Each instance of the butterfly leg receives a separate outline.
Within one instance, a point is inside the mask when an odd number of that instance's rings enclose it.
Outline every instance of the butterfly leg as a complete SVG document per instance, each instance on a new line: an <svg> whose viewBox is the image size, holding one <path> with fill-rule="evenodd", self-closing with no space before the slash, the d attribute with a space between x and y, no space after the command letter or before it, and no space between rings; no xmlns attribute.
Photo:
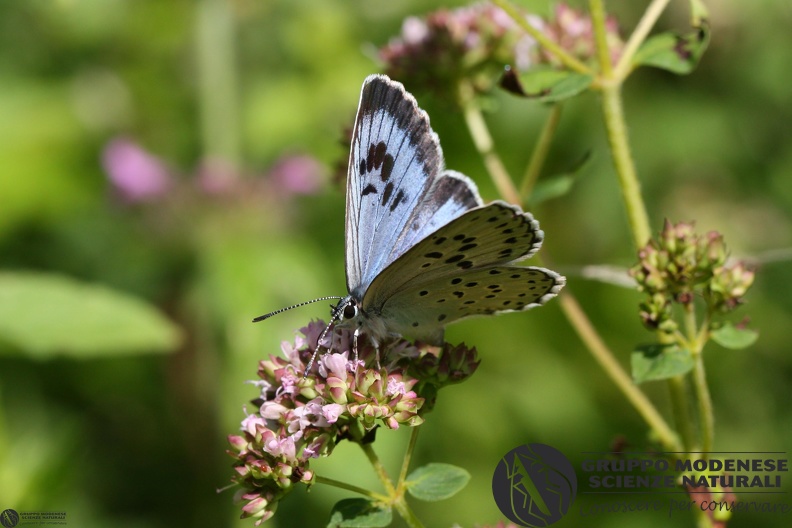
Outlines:
<svg viewBox="0 0 792 528"><path fill-rule="evenodd" d="M356 369L359 361L358 342L358 338L362 331L362 326L357 326L353 334L353 344L354 356L355 367ZM370 336L370 340L374 346L375 350L376 365L378 370L382 369L380 365L379 348L379 344L377 340Z"/></svg>
<svg viewBox="0 0 792 528"><path fill-rule="evenodd" d="M325 328L318 338L316 346L312 355L305 369L304 373L303 378L307 377L317 357L319 350L322 346L321 343L324 339L333 324L332 321ZM331 343L330 347L325 347L328 351L332 346L332 341L335 334L331 334Z"/></svg>

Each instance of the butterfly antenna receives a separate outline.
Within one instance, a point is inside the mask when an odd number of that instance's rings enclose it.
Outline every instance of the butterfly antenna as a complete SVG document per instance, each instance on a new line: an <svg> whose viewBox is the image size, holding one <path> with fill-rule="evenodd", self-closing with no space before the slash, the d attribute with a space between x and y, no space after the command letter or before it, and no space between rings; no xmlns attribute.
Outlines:
<svg viewBox="0 0 792 528"><path fill-rule="evenodd" d="M339 319L341 312L341 302L335 306L330 305L333 308L329 322L320 335L317 341L317 345L305 369L303 378L306 378L312 367L316 359L322 341L335 322Z"/></svg>
<svg viewBox="0 0 792 528"><path fill-rule="evenodd" d="M330 299L341 299L344 297L334 296L327 296L303 302L268 313L257 317L252 320L253 323L265 320L271 317L286 311L296 308L304 306L310 304Z"/></svg>

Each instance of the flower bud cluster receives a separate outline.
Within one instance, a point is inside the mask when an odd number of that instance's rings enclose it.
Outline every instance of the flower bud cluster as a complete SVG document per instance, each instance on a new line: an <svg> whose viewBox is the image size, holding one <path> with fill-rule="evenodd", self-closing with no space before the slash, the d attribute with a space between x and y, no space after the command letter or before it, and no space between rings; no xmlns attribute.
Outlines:
<svg viewBox="0 0 792 528"><path fill-rule="evenodd" d="M652 240L638 252L639 263L629 271L637 282L640 290L646 292L648 297L641 305L641 318L648 328L671 333L678 327L672 317L672 303L690 306L697 296L702 296L711 312L728 312L737 307L754 280L754 272L741 262L727 263L727 251L721 234L713 231L701 236L696 234L692 223L672 224L667 220L659 238Z"/></svg>
<svg viewBox="0 0 792 528"><path fill-rule="evenodd" d="M490 90L502 73L504 66L508 65L522 72L538 65L560 66L560 62L550 54L542 51L535 39L518 26L510 16L498 7L487 2L451 10L443 9L428 14L425 18L411 17L404 20L401 36L392 40L380 50L380 57L385 64L387 74L410 85L414 89L420 88L444 95L450 87L459 86L461 81L466 81L478 92L483 93ZM554 16L547 21L536 15L524 14L525 21L580 60L593 61L596 56L596 45L590 16L561 2L555 9ZM620 55L623 45L615 19L608 18L606 22L606 36L611 54L615 60Z"/></svg>
<svg viewBox="0 0 792 528"><path fill-rule="evenodd" d="M441 386L464 379L472 374L478 364L474 351L463 346L439 348L416 346L403 339L395 339L382 344L379 352L387 362L382 368L375 368L377 351L363 335L358 341L359 361L352 360L352 331L339 327L326 336L312 371L305 374L306 366L313 355L326 324L318 320L302 329L294 344L284 343L281 347L285 357L273 356L259 364L257 385L261 396L253 402L259 407L242 421L240 434L228 436L236 474L232 479L240 488L235 498L242 503L242 518L255 518L257 526L273 516L278 502L297 483L312 485L316 476L309 466L310 459L331 454L337 442L344 438L359 442L363 440L358 432L372 431L379 423L390 429L421 425L426 397L415 390L418 385L433 399Z"/></svg>

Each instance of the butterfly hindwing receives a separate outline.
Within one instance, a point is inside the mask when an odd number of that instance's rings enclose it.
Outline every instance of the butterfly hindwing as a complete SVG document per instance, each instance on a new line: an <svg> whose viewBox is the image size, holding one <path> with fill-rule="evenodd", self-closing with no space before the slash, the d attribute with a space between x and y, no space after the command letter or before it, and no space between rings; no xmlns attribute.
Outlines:
<svg viewBox="0 0 792 528"><path fill-rule="evenodd" d="M428 116L419 108L414 98L399 84L384 76L373 75L364 82L352 140L347 188L346 233L346 266L348 291L360 298L378 274L418 241L449 221L481 203L474 185L464 175L443 170L443 159L437 136L431 129Z"/></svg>
<svg viewBox="0 0 792 528"><path fill-rule="evenodd" d="M539 248L543 239L543 233L531 215L521 211L518 207L497 201L484 206L472 209L445 225L413 246L392 265L381 272L369 288L363 300L363 310L378 309L385 305L394 294L405 289L410 289L426 283L438 283L464 273L523 260L533 255Z"/></svg>
<svg viewBox="0 0 792 528"><path fill-rule="evenodd" d="M388 328L393 332L410 335L431 342L436 342L442 335L443 326L460 319L481 315L493 315L501 313L526 310L542 304L557 294L565 282L564 278L547 269L532 267L508 266L496 266L468 271L459 270L438 280L415 281L409 286L390 296L381 308L381 317L388 321Z"/></svg>

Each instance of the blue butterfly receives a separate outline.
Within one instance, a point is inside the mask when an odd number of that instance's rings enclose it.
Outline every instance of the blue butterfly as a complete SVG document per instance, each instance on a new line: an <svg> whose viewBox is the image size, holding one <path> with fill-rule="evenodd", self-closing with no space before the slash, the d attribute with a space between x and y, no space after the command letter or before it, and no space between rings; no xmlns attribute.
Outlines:
<svg viewBox="0 0 792 528"><path fill-rule="evenodd" d="M532 256L540 248L544 234L530 213L524 212L517 206L496 200L484 206L474 182L461 173L446 170L438 137L431 129L428 115L418 107L416 100L402 85L383 75L372 75L364 80L353 134L348 172L345 227L347 296L343 297L333 309L331 323L355 326L355 337L364 332L375 345L388 336L407 335L431 344L441 344L445 325L467 317L528 310L556 296L565 283L565 277L545 268L513 265ZM255 319L263 320L282 310Z"/></svg>

